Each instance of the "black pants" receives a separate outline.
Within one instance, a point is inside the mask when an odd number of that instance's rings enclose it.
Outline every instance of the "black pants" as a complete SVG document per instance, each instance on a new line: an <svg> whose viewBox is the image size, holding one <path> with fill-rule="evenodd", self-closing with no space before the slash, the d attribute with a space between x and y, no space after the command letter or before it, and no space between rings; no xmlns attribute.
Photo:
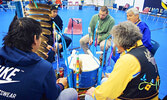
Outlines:
<svg viewBox="0 0 167 100"><path fill-rule="evenodd" d="M48 58L46 60L52 63L54 60L55 62L55 52L52 50L51 49L48 53ZM66 47L68 48L72 41L71 38L68 37L64 35L62 35L66 43ZM63 48L61 48L60 50L59 48L59 53L63 52ZM58 43L62 43L62 39L61 38L58 42Z"/></svg>
<svg viewBox="0 0 167 100"><path fill-rule="evenodd" d="M68 37L64 35L62 35L66 43L66 47L68 48L72 41L71 38ZM59 51L60 53L63 52L63 48L62 47ZM58 43L62 43L62 39L61 38L58 42Z"/></svg>

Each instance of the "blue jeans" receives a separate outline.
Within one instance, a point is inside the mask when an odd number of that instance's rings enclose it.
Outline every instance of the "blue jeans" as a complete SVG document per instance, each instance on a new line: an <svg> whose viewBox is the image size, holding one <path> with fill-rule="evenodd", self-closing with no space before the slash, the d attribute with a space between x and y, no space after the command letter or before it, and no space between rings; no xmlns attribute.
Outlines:
<svg viewBox="0 0 167 100"><path fill-rule="evenodd" d="M85 100L94 100L92 97L92 96L86 94L85 96Z"/></svg>
<svg viewBox="0 0 167 100"><path fill-rule="evenodd" d="M68 89L64 89L60 94L57 100L77 100L78 99L78 95L77 91L73 88L66 88Z"/></svg>

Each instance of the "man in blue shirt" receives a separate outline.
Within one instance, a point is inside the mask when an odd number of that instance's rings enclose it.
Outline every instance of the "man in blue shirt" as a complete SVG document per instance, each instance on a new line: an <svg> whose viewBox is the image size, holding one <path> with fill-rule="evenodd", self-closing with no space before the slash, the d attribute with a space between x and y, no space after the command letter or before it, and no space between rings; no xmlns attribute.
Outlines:
<svg viewBox="0 0 167 100"><path fill-rule="evenodd" d="M150 51L151 51L152 47L153 47L151 43L151 33L149 28L146 23L141 21L139 18L139 10L136 8L132 8L128 10L127 11L127 20L128 20L132 22L138 26L140 30L143 35L142 41L144 46Z"/></svg>

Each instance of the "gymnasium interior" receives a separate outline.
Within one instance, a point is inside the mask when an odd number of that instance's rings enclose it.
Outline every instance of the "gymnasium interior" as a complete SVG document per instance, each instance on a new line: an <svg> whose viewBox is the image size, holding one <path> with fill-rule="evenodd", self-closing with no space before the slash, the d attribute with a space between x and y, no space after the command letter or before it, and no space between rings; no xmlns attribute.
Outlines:
<svg viewBox="0 0 167 100"><path fill-rule="evenodd" d="M166 60L165 60L167 56L167 43L166 45L167 39L167 22L166 17L167 19L167 14L166 12L166 16L161 16L161 15L167 8L161 5L162 1L160 0L71 0L63 1L65 0L60 0L62 4L58 4L56 5L60 5L58 9L58 15L62 18L63 22L63 29L62 34L64 34L72 39L72 42L68 49L67 47L66 54L67 58L72 54L73 50L77 51L80 54L84 54L79 42L80 38L89 33L88 30L89 24L91 19L94 14L98 14L101 6L107 6L109 9L109 13L115 20L115 25L116 25L127 20L126 15L126 10L130 8L135 7L139 9L140 15L140 19L148 25L150 29L151 33L151 39L157 42L158 46L156 51L155 56L154 55L157 64L160 76L160 78L159 99L163 99L167 94L167 77L166 79L167 73L167 68L164 66L167 66ZM3 37L7 34L9 26L14 17L17 10L17 5L16 7L15 2L20 2L20 3L23 7L23 9L29 4L31 0L3 0L3 4L0 4L1 5L3 5L3 7L0 6L0 47L4 46L3 45ZM81 19L79 23L82 25L78 27L81 32L80 34L72 34L74 33L67 34L66 32L68 27L70 23L71 24L70 20L73 19ZM104 72L111 73L114 66L115 62L111 60L110 64L102 68L105 68ZM62 66L66 66L65 61L66 60L62 58L60 61L59 65ZM38 3L47 4L47 0L34 0ZM95 47L97 48L91 47L90 46L90 50L96 50L92 52L96 52L100 50L99 46ZM109 49L107 53L107 59L108 59L112 50L113 49ZM94 56L98 59L100 55L97 53L93 53L93 57ZM147 13L143 13L143 12L146 7L150 8L148 12ZM158 11L156 14L152 14L153 9L158 9ZM54 62L53 66L55 70L57 66L57 62ZM125 10L121 10L128 4L128 8L124 11ZM56 0L51 0L52 4L56 4ZM70 59L65 59L68 60Z"/></svg>

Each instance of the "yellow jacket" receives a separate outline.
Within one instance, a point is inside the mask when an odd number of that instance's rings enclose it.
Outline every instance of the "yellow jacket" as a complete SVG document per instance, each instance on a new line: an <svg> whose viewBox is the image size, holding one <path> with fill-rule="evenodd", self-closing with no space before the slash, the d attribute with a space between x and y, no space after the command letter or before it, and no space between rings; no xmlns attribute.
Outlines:
<svg viewBox="0 0 167 100"><path fill-rule="evenodd" d="M140 72L141 69L140 64L137 58L132 55L128 54L127 54L124 52L123 52L120 57L115 64L113 71L110 74L108 80L103 83L95 88L94 93L92 95L93 98L96 98L96 100L113 100L111 99L121 100L116 98L118 97L122 94L129 82L133 79L133 75L139 72ZM138 46L142 45L142 41L140 40L136 42ZM158 100L158 96L156 96L156 97L151 100ZM130 51L130 50L135 47L133 47L129 49L126 51Z"/></svg>

